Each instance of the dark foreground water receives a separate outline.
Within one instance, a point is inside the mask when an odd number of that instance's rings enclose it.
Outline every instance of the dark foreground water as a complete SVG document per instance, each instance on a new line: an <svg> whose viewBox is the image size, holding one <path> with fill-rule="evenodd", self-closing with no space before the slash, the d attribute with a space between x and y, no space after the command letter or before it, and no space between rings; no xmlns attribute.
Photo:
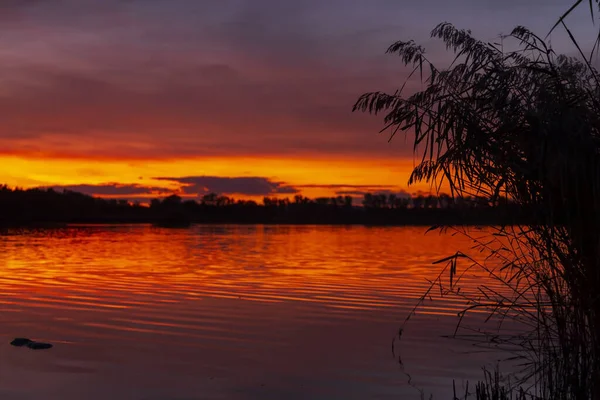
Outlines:
<svg viewBox="0 0 600 400"><path fill-rule="evenodd" d="M427 304L411 322L399 345L405 370L392 355L391 341L401 322L441 267L431 262L471 245L463 236L425 234L425 228L198 226L187 229L159 229L148 226L90 226L38 231L11 231L0 238L0 399L406 399L421 397L408 380L436 398L451 399L452 378L460 388L464 379L481 379L481 365L496 358L490 353L473 353L472 345L440 337L452 332L461 303L451 299ZM9 346L10 340L18 335L54 343L53 350L36 351Z"/></svg>

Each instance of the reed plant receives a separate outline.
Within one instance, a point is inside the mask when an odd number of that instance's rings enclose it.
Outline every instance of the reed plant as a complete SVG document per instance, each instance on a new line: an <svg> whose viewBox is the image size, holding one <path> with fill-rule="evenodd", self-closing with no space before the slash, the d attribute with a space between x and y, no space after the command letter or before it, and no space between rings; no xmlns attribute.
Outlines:
<svg viewBox="0 0 600 400"><path fill-rule="evenodd" d="M428 59L424 48L411 41L399 41L389 47L388 53L398 55L403 63L411 67L410 79L419 78L424 85L424 90L406 94L404 85L394 93L373 92L361 95L353 110L383 115L385 127L391 138L400 133L412 135L415 152L420 158L408 182L428 181L437 192L446 185L454 196L475 196L488 198L490 203L514 202L531 217L526 226L499 226L486 238L474 238L475 245L488 256L483 263L460 252L439 261L446 267L423 296L419 306L438 286L443 294L460 296L467 302L453 336L477 340L508 352L520 365L516 388L507 392L489 391L484 381L477 396L481 399L531 398L548 399L600 399L600 76L586 57L573 58L556 54L544 39L523 27L518 27L495 43L479 41L469 32L443 22L432 31L432 37L440 39L454 55L454 61L447 68L439 68ZM490 278L474 290L468 290L460 284L465 275L477 270ZM466 327L464 316L474 311L488 313L483 328ZM445 227L468 235L470 231Z"/></svg>

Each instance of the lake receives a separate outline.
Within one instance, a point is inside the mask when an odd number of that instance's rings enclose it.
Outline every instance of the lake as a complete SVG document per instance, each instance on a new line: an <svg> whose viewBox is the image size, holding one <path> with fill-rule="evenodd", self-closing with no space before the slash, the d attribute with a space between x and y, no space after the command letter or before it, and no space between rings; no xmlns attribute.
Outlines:
<svg viewBox="0 0 600 400"><path fill-rule="evenodd" d="M421 398L414 385L437 398L451 399L453 378L461 388L463 381L480 379L482 364L495 361L497 354L475 352L471 344L440 337L453 332L462 303L450 298L425 304L409 324L396 348L400 350L403 368L392 354L391 340L417 300L442 267L431 263L458 250L468 251L472 243L462 235L451 236L414 227L250 226L194 226L188 229L161 229L146 225L76 226L60 229L7 231L0 238L0 399L376 399ZM55 348L36 351L8 345L15 336L51 342Z"/></svg>

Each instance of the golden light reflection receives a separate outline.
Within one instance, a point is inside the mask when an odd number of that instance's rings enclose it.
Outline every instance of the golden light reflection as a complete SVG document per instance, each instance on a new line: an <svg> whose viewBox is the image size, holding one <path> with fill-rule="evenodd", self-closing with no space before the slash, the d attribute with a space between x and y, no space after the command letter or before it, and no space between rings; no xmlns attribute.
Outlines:
<svg viewBox="0 0 600 400"><path fill-rule="evenodd" d="M216 364L228 376L239 363L241 354L263 370L276 372L287 366L310 376L323 359L336 360L318 375L339 371L359 359L366 372L381 368L397 373L397 364L380 362L390 356L389 342L442 266L432 262L459 249L471 255L471 242L463 237L425 233L425 228L388 228L305 226L195 226L189 229L160 229L142 225L72 227L48 230L9 232L0 243L0 321L7 336L25 335L56 345L59 358L46 365L52 374L64 364L91 366L101 387L108 375L130 376L149 369L143 376L164 376L166 370L155 371L156 366L181 364L193 378L213 375ZM411 319L410 328L402 335L402 359L421 369L449 358L464 366L438 337L455 331L458 311L464 309L466 301L448 297L441 300L432 293L435 300L426 302ZM475 274L461 284L466 290L485 281ZM293 362L308 353L314 355L314 362ZM335 356L321 357L329 348L336 352ZM246 376L248 368L244 363L239 376ZM297 351L290 358L288 350ZM340 345L341 337L348 345Z"/></svg>
<svg viewBox="0 0 600 400"><path fill-rule="evenodd" d="M339 309L367 309L392 308L406 311L412 308L441 267L433 262L458 250L468 253L472 243L466 237L423 233L425 228L378 228L231 226L200 226L187 230L167 230L143 226L102 227L95 226L29 233L14 236L3 244L0 284L0 300L26 302L32 307L100 312L141 312L145 315L170 304L214 298L274 303L292 302L312 307L331 307ZM465 304L449 297L439 304L425 306L423 311L429 314L454 315ZM463 281L464 287L480 283L481 275L476 273Z"/></svg>

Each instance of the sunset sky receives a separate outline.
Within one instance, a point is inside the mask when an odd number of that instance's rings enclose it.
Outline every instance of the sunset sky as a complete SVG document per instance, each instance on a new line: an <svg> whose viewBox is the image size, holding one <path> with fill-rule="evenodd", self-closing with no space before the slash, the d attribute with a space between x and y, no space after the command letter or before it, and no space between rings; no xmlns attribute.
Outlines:
<svg viewBox="0 0 600 400"><path fill-rule="evenodd" d="M565 0L419 0L19 0L1 0L0 9L0 135L2 140L0 181L14 187L65 187L91 194L129 198L140 198L177 192L193 196L213 191L238 197L354 194L370 191L413 192L427 187L405 187L413 163L411 142L400 137L389 143L386 134L378 134L381 118L350 112L355 99L365 91L394 91L407 75L399 60L383 52L395 40L415 39L428 49L430 58L443 64L449 57L439 43L428 38L430 30L439 22L448 21L461 28L470 28L477 37L491 41L521 24L544 36L557 18L573 2ZM585 6L568 20L585 47L597 31ZM562 30L550 36L555 51L575 54Z"/></svg>

